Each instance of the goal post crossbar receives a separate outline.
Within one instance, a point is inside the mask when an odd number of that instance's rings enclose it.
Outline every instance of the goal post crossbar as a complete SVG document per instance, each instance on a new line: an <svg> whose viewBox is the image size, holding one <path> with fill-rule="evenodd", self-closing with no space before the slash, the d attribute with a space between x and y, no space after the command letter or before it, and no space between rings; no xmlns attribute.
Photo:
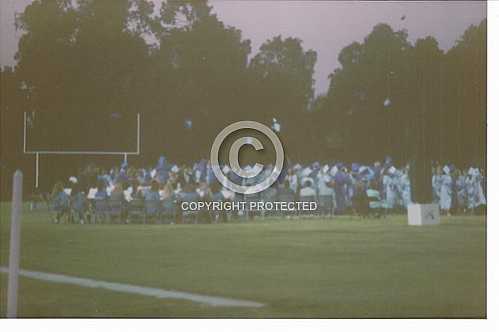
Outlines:
<svg viewBox="0 0 499 332"><path fill-rule="evenodd" d="M128 152L124 152L108 151L110 152L102 151L26 151L25 154L29 154L50 155L50 154L55 155L126 155L138 155L141 153L138 151Z"/></svg>

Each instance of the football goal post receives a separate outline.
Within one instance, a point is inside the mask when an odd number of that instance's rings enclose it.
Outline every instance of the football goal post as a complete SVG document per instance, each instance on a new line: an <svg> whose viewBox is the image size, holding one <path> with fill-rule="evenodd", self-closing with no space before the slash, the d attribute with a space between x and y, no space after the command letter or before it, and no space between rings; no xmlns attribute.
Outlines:
<svg viewBox="0 0 499 332"><path fill-rule="evenodd" d="M135 140L136 149L132 151L117 151L95 150L65 150L37 149L30 149L28 146L28 142L27 135L28 137L27 112L24 112L24 118L23 149L24 154L30 154L35 156L34 175L36 190L39 186L40 166L40 155L99 155L122 156L124 161L127 161L128 156L133 155L140 155L141 133L141 117L140 113L136 113L136 142Z"/></svg>

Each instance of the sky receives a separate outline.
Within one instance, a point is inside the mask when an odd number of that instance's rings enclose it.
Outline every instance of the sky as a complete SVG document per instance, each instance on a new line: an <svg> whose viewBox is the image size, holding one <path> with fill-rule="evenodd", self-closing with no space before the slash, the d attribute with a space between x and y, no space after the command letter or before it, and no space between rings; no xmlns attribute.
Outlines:
<svg viewBox="0 0 499 332"><path fill-rule="evenodd" d="M407 29L410 42L430 35L436 38L441 48L445 50L450 49L470 24L479 24L486 16L486 1L410 1L406 2L387 1L251 1L215 0L210 2L219 18L227 25L235 27L242 31L243 38L251 40L252 55L256 54L262 43L274 36L295 37L302 39L304 49L314 49L318 55L314 74L316 94L326 93L329 83L328 77L339 65L337 58L341 49L355 41L361 42L377 23L388 23L394 30ZM21 12L32 0L0 0L0 65L13 65L18 41L23 32L14 29L14 14ZM152 0L157 4L162 0Z"/></svg>

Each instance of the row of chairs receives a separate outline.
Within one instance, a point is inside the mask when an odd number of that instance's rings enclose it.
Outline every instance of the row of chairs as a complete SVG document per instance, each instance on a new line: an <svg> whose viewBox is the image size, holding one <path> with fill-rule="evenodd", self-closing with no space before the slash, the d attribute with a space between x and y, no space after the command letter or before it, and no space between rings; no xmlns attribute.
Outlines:
<svg viewBox="0 0 499 332"><path fill-rule="evenodd" d="M130 202L108 199L88 200L83 196L72 197L67 207L61 211L68 214L68 218L72 221L79 220L93 223L116 222L137 222L141 223L158 222L162 223L181 222L195 223L200 222L210 222L242 216L248 218L252 218L257 215L264 217L269 216L277 217L282 216L316 215L325 216L333 216L335 211L335 201L333 195L299 197L299 201L316 202L319 208L315 211L252 211L248 210L232 213L197 211L183 211L180 207L180 201L170 200L165 201L136 199ZM250 206L251 202L271 202L275 201L288 202L297 201L296 195L291 191L281 191L270 195L264 196L256 194L250 195L236 195L235 200L247 202L246 207ZM367 189L366 194L366 211L359 210L360 214L380 216L386 215L387 207L377 190ZM201 199L194 193L182 195L182 200L192 202ZM220 193L213 196L214 201L223 201L224 199Z"/></svg>
<svg viewBox="0 0 499 332"><path fill-rule="evenodd" d="M246 202L246 210L240 212L245 216L251 218L257 215L262 217L297 216L315 215L326 216L330 216L334 215L335 204L333 195L305 196L298 197L292 190L280 190L273 193L256 194L246 195L236 195L235 201L242 201ZM285 202L294 202L298 201L305 202L317 202L317 210L313 211L272 211L267 210L261 211L251 211L249 207L251 203L265 202L276 202L274 201Z"/></svg>
<svg viewBox="0 0 499 332"><path fill-rule="evenodd" d="M261 196L255 195L251 195L244 197L244 200L248 202L255 201L280 201L287 202L296 201L317 202L318 208L315 212L305 211L299 212L301 213L290 211L283 214L286 215L308 215L331 216L335 214L336 206L335 197L332 195L323 195L313 196L297 197L295 193L289 190L277 191L274 195ZM388 209L388 205L385 200L383 200L379 191L372 189L367 189L357 205L353 207L356 213L367 216L376 216L374 217L386 216ZM273 215L276 213L266 211L264 215Z"/></svg>
<svg viewBox="0 0 499 332"><path fill-rule="evenodd" d="M95 223L109 222L111 223L117 220L120 222L126 221L131 222L145 223L156 222L176 222L177 210L176 202L172 201L164 201L137 199L127 202L109 199L102 199L100 200L94 200L91 205L92 222Z"/></svg>

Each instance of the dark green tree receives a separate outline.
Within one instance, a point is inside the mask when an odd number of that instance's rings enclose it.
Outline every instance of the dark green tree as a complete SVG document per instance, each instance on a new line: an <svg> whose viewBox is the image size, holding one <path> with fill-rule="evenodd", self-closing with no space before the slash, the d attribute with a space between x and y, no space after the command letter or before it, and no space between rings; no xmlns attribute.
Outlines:
<svg viewBox="0 0 499 332"><path fill-rule="evenodd" d="M330 75L330 87L328 93L327 108L330 112L330 122L336 124L335 128L343 131L342 136L346 146L343 157L347 159L364 160L372 160L383 155L395 155L400 148L394 138L401 133L397 122L402 121L407 100L403 90L407 88L407 73L409 69L407 62L407 55L410 48L406 31L394 31L387 24L378 24L364 40L362 44L356 42L344 48L340 53L338 57L341 67Z"/></svg>
<svg viewBox="0 0 499 332"><path fill-rule="evenodd" d="M303 122L314 98L314 81L313 77L317 54L312 50L304 50L299 39L295 38L282 38L278 36L262 44L259 51L251 61L249 66L251 83L250 96L252 98L251 111L254 117L269 125L273 118L277 118L282 126L282 136L288 149L287 152L295 159L302 157L303 147L310 143L308 135L310 128Z"/></svg>

